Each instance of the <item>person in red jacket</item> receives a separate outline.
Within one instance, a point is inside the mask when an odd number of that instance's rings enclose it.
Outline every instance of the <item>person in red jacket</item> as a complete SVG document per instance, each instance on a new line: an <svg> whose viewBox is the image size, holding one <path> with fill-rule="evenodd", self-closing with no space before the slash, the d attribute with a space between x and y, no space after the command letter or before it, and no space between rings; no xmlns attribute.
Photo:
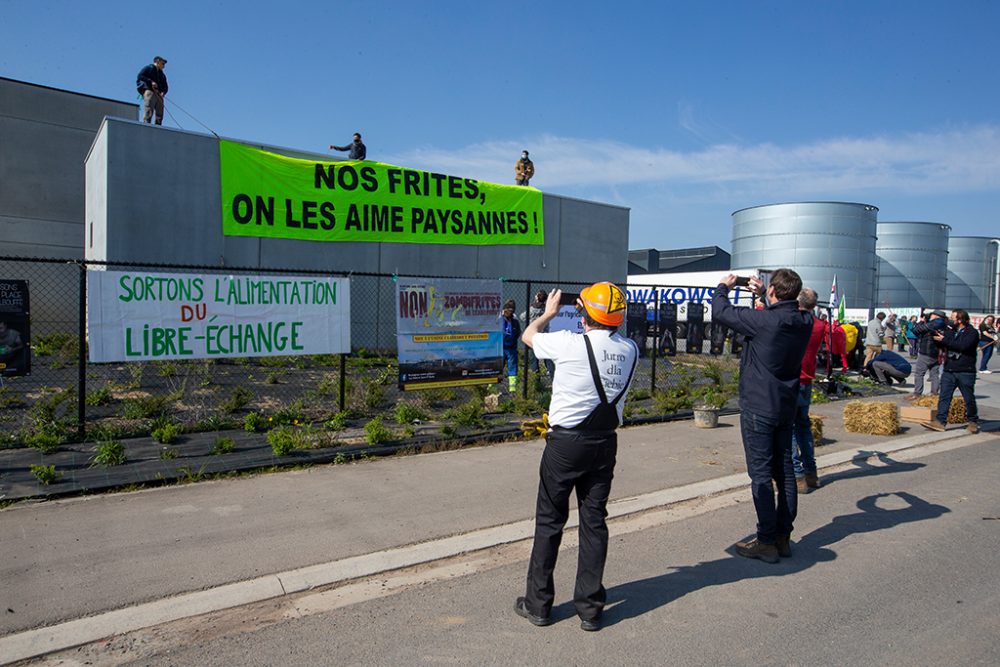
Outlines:
<svg viewBox="0 0 1000 667"><path fill-rule="evenodd" d="M792 434L792 458L798 493L808 493L821 486L817 473L809 409L811 404L813 384L816 375L817 355L820 347L827 337L829 331L827 322L814 316L810 338L802 360L799 383L800 387ZM817 304L817 293L809 288L803 288L798 297L799 309L812 314Z"/></svg>
<svg viewBox="0 0 1000 667"><path fill-rule="evenodd" d="M847 338L846 333L839 321L834 320L831 337L832 337L832 350L831 365L838 354L841 360L843 374L847 374L848 370L847 351L846 352Z"/></svg>

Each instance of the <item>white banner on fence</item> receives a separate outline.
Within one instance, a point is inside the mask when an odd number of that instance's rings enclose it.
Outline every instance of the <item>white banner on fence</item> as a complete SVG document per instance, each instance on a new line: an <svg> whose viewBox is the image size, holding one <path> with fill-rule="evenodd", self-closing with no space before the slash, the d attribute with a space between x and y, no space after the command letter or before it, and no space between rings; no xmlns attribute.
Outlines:
<svg viewBox="0 0 1000 667"><path fill-rule="evenodd" d="M350 353L350 298L348 278L308 276L272 276L88 271L88 341L90 362L97 362Z"/></svg>

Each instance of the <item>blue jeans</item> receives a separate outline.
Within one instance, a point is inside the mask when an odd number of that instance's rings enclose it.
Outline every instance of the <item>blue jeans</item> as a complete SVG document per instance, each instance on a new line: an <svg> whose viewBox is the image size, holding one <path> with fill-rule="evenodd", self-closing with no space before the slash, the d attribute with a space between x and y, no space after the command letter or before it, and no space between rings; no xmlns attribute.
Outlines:
<svg viewBox="0 0 1000 667"><path fill-rule="evenodd" d="M974 394L976 372L954 372L946 370L942 372L940 384L940 394L936 419L942 424L946 424L952 398L956 388L960 391L965 402L966 408L967 421L971 423L978 422L978 412Z"/></svg>
<svg viewBox="0 0 1000 667"><path fill-rule="evenodd" d="M995 346L995 344L981 348L981 360L979 370L983 371L987 370L988 363L993 354L993 349Z"/></svg>
<svg viewBox="0 0 1000 667"><path fill-rule="evenodd" d="M507 375L510 377L516 377L518 374L518 351L516 348L512 349L503 348L503 353L504 361L507 368Z"/></svg>
<svg viewBox="0 0 1000 667"><path fill-rule="evenodd" d="M743 410L740 422L748 473L751 480L751 489L757 517L757 540L764 544L774 544L778 535L788 535L792 532L794 519L797 512L797 490L792 461L792 420L782 424L776 419L762 416ZM772 484L772 478L777 486L777 504Z"/></svg>
<svg viewBox="0 0 1000 667"><path fill-rule="evenodd" d="M808 474L813 475L817 473L814 451L814 444L809 413L812 395L812 384L801 384L796 412L793 424L792 439L792 458L795 477L802 477Z"/></svg>

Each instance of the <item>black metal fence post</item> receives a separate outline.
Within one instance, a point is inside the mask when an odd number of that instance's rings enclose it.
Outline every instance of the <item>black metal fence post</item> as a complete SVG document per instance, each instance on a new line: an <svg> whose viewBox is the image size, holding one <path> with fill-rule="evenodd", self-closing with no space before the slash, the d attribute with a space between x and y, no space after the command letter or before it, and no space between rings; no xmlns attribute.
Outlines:
<svg viewBox="0 0 1000 667"><path fill-rule="evenodd" d="M86 435L86 362L87 356L86 345L87 268L86 263L82 261L79 265L80 272L79 276L78 347L78 402L77 415L78 423L77 434L80 440L84 440Z"/></svg>

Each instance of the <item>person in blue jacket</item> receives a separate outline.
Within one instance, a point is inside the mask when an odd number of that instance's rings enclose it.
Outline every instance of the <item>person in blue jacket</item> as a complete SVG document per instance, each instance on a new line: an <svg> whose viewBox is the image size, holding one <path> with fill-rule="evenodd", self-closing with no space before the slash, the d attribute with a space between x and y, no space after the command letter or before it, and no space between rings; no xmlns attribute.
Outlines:
<svg viewBox="0 0 1000 667"><path fill-rule="evenodd" d="M792 458L792 432L799 398L801 365L813 328L813 315L799 309L797 298L802 288L802 280L796 272L783 268L773 273L765 293L767 306L761 310L733 306L727 295L738 279L734 274L726 275L717 287L712 300L713 323L725 325L746 338L740 358L739 402L741 411L740 426L757 521L756 539L739 542L734 545L737 555L777 563L779 558L791 556L790 536L797 510L797 490ZM761 293L763 285L759 279L751 277L748 284L751 291Z"/></svg>
<svg viewBox="0 0 1000 667"><path fill-rule="evenodd" d="M881 383L891 385L894 380L902 384L912 371L911 364L899 354L888 350L883 350L875 356L865 369L868 374L872 375Z"/></svg>
<svg viewBox="0 0 1000 667"><path fill-rule="evenodd" d="M516 391L518 370L518 344L522 331L520 322L514 313L516 305L514 300L508 300L503 307L501 322L503 335L502 339L503 355L507 370L509 391L512 395Z"/></svg>
<svg viewBox="0 0 1000 667"><path fill-rule="evenodd" d="M921 424L931 430L944 431L948 416L953 395L956 389L960 391L964 400L967 419L967 430L972 433L979 433L977 404L975 398L976 366L979 332L970 325L970 319L966 310L958 309L951 312L950 327L934 333L933 337L939 347L944 350L946 358L942 372L939 398L936 417Z"/></svg>

